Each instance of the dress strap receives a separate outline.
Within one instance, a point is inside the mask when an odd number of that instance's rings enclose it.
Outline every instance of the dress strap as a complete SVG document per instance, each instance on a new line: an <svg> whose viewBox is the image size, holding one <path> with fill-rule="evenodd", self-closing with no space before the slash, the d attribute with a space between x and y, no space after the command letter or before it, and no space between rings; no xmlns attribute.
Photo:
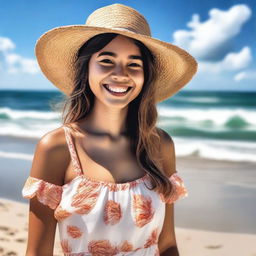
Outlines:
<svg viewBox="0 0 256 256"><path fill-rule="evenodd" d="M70 154L73 167L75 171L78 175L82 175L83 174L81 166L74 144L71 133L70 132L69 127L65 126L63 126L64 132L65 130L65 135L66 139Z"/></svg>

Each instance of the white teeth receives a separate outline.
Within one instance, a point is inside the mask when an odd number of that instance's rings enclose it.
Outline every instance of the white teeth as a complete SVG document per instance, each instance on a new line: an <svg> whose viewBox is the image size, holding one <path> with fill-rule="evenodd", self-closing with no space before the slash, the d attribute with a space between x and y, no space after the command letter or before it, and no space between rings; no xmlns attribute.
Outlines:
<svg viewBox="0 0 256 256"><path fill-rule="evenodd" d="M107 85L105 86L110 90L114 92L125 92L130 88L128 87L118 87Z"/></svg>

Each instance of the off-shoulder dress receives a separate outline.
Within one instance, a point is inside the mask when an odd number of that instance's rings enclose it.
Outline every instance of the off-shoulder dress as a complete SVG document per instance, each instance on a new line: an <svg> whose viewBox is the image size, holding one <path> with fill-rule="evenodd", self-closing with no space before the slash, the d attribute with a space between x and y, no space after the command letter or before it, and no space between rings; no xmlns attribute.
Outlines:
<svg viewBox="0 0 256 256"><path fill-rule="evenodd" d="M169 177L173 187L173 192L169 198L164 198L162 194L148 189L150 186L150 176L147 174L133 181L122 183L115 183L97 180L87 176L82 170L71 133L70 128L64 125L65 134L67 143L71 157L73 167L77 175L74 179L62 186L51 183L47 181L30 176L27 179L22 190L22 197L30 199L36 196L40 202L54 210L54 216L57 221L61 245L64 256L119 256L123 255L128 256L154 256L159 255L158 244L158 239L162 228L165 215L165 209L166 203L171 204L180 198L188 196L187 190L182 179L176 172Z"/></svg>

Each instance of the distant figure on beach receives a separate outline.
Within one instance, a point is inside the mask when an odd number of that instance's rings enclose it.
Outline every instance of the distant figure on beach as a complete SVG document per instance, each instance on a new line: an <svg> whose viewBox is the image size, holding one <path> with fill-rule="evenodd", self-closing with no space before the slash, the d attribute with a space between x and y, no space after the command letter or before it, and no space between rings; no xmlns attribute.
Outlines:
<svg viewBox="0 0 256 256"><path fill-rule="evenodd" d="M150 28L144 16L131 7L120 4L113 4L98 9L89 15L85 24L58 27L44 33L36 43L36 57L42 72L66 97L62 112L62 126L46 133L39 141L36 147L30 174L22 190L23 197L30 199L28 240L26 256L53 256L56 227L57 223L63 255L91 255L96 256L129 255L140 256L167 255L179 256L174 229L174 202L180 198L188 195L183 181L176 169L174 144L170 135L156 126L158 114L156 104L172 96L191 80L197 69L197 63L193 57L183 49L169 43L151 37Z"/></svg>

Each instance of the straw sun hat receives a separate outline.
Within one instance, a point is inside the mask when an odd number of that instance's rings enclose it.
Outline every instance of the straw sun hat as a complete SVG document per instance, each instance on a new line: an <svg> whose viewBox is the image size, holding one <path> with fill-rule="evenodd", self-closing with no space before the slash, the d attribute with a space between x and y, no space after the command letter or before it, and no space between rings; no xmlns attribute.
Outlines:
<svg viewBox="0 0 256 256"><path fill-rule="evenodd" d="M140 41L152 52L155 57L156 63L156 79L155 86L157 87L156 94L156 101L159 102L168 98L174 94L190 81L197 70L197 63L193 57L186 51L174 45L151 37L150 28L145 18L133 8L120 4L113 4L98 9L88 16L85 25L73 25L57 27L46 32L37 40L35 48L35 53L40 67L45 76L58 88L67 95L71 93L74 82L74 63L79 49L87 40L96 35L103 33L116 33L136 39Z"/></svg>

